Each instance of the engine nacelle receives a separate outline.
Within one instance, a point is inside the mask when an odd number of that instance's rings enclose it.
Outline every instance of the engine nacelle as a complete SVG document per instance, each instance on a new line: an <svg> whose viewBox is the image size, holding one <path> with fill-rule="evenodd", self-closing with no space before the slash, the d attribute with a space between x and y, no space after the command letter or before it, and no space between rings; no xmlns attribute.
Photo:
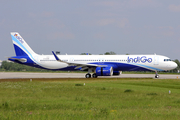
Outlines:
<svg viewBox="0 0 180 120"><path fill-rule="evenodd" d="M113 74L113 68L111 67L97 67L96 70L96 75L99 76L112 76Z"/></svg>

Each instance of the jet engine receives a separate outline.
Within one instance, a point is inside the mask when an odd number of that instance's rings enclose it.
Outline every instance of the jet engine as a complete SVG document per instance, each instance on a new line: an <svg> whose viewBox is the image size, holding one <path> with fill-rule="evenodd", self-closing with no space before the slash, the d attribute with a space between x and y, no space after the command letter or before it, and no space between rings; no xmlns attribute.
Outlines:
<svg viewBox="0 0 180 120"><path fill-rule="evenodd" d="M112 76L113 74L113 68L111 67L97 67L96 70L96 75L99 76Z"/></svg>

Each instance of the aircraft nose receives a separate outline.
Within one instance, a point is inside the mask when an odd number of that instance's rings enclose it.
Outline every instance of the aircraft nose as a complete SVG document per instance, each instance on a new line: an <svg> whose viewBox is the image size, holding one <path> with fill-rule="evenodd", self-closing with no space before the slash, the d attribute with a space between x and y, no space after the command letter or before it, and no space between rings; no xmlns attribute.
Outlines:
<svg viewBox="0 0 180 120"><path fill-rule="evenodd" d="M178 65L174 62L172 62L171 65L172 69L175 69Z"/></svg>

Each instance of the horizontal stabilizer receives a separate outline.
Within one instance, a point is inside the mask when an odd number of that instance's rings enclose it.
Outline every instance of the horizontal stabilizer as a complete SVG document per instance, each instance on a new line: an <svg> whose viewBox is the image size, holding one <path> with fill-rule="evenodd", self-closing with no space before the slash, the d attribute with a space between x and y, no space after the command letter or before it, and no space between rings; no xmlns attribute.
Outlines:
<svg viewBox="0 0 180 120"><path fill-rule="evenodd" d="M21 59L17 58L9 58L7 59L11 59L19 61L23 63L27 62L27 59L25 58L19 58Z"/></svg>

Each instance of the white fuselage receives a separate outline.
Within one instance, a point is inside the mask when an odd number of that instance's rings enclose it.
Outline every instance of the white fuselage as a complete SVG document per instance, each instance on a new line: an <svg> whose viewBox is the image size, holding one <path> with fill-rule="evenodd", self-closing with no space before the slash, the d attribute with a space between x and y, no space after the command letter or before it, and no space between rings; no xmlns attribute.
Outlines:
<svg viewBox="0 0 180 120"><path fill-rule="evenodd" d="M132 71L137 71L145 69L155 71L164 71L173 69L178 66L177 65L177 64L172 61L167 57L159 55L58 55L59 58L63 61L70 63L79 64L77 63L90 64L108 65L112 65L114 68L115 69L119 71L123 70ZM37 55L33 57L36 59L36 64L37 64L42 67L48 69L61 69L66 68L71 65L66 64L68 63L58 62L53 55Z"/></svg>

